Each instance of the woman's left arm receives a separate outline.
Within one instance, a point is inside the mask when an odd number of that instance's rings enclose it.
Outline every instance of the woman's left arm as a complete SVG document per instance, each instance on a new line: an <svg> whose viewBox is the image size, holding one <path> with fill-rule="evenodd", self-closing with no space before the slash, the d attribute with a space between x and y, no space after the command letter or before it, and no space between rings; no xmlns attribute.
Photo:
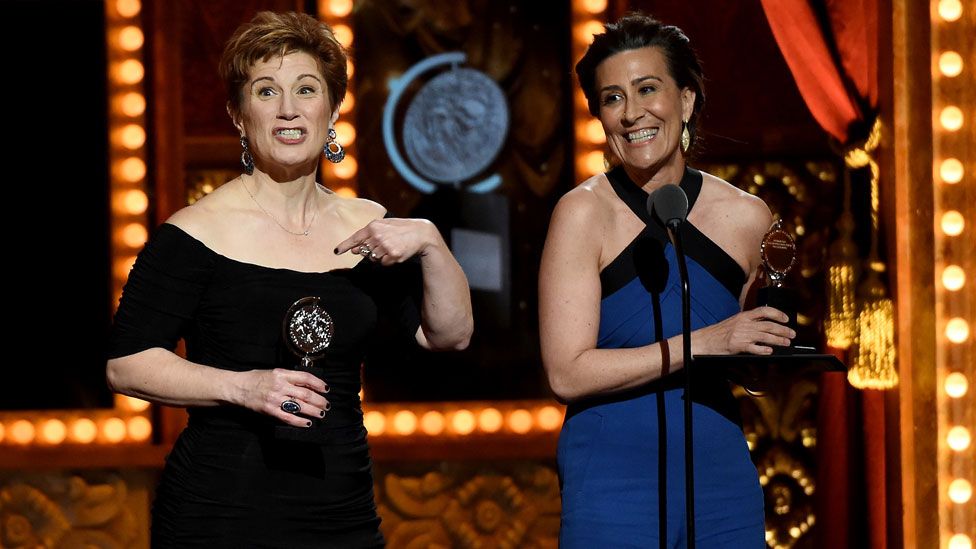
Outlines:
<svg viewBox="0 0 976 549"><path fill-rule="evenodd" d="M388 266L403 262L414 256L419 256L423 281L423 295L421 307L421 324L415 337L422 347L432 350L462 350L468 346L473 330L472 310L469 287L463 271L451 253L436 227L430 221L419 219L384 218L374 220L338 245L335 251L339 254L351 250L355 253L363 253L371 260Z"/></svg>

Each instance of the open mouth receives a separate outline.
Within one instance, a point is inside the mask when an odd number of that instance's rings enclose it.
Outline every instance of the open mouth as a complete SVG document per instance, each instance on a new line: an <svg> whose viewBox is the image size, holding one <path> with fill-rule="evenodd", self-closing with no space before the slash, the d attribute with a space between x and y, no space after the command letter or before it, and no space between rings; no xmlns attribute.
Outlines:
<svg viewBox="0 0 976 549"><path fill-rule="evenodd" d="M652 128L648 129L642 129L626 134L626 138L629 143L637 144L649 141L655 137L658 132L658 128Z"/></svg>
<svg viewBox="0 0 976 549"><path fill-rule="evenodd" d="M305 134L304 130L297 128L292 128L288 129L277 129L274 135L282 137L290 140L299 139Z"/></svg>

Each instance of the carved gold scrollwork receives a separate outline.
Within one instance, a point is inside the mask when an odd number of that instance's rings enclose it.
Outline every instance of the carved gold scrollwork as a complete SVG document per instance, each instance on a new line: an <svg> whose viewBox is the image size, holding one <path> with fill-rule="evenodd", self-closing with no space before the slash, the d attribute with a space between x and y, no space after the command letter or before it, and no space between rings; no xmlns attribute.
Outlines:
<svg viewBox="0 0 976 549"><path fill-rule="evenodd" d="M377 498L383 521L383 530L390 548L435 547L488 548L533 548L556 547L559 521L559 501L558 480L552 468L534 463L507 464L488 468L474 464L442 464L434 465L437 470L417 476L403 476L394 472L384 472L377 490Z"/></svg>
<svg viewBox="0 0 976 549"><path fill-rule="evenodd" d="M147 545L148 519L148 486L151 481L147 476L138 475L138 490L133 493L125 479L117 475L92 472L81 476L57 471L44 473L1 475L0 480L0 548L75 548L120 549L140 544Z"/></svg>

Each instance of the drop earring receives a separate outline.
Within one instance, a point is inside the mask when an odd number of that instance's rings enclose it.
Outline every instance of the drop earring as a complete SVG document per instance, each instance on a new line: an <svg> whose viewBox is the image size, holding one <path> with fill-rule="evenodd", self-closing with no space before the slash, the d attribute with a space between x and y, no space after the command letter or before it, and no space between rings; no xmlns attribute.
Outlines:
<svg viewBox="0 0 976 549"><path fill-rule="evenodd" d="M324 156L332 163L339 163L345 158L345 152L340 143L336 141L336 133L333 127L328 129L328 138L323 149Z"/></svg>
<svg viewBox="0 0 976 549"><path fill-rule="evenodd" d="M691 143L691 137L690 133L688 129L688 125L687 121L683 121L683 129L680 138L680 142L681 148L684 153L687 153L690 147Z"/></svg>
<svg viewBox="0 0 976 549"><path fill-rule="evenodd" d="M242 134L240 141L243 150L241 154L241 163L246 174L251 175L254 169L254 165L253 158L249 150L247 139Z"/></svg>

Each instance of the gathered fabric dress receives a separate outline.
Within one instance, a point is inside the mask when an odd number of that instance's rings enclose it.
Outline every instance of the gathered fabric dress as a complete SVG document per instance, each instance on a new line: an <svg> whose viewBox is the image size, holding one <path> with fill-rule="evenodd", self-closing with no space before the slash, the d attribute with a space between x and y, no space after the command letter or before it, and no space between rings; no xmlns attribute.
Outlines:
<svg viewBox="0 0 976 549"><path fill-rule="evenodd" d="M378 328L386 319L399 326L401 335L414 334L419 325L419 268L408 263L386 268L363 260L353 268L313 273L266 267L237 261L218 254L174 225L163 224L140 254L128 279L115 320L110 357L122 357L155 347L173 350L181 337L185 340L188 361L232 371L296 367L300 359L285 344L282 326L288 307L301 298L315 295L334 321L334 335L324 357L314 365L323 368L331 411L294 437L282 437L280 420L236 406L190 407L188 425L178 438L166 462L152 509L152 547L286 548L371 547L383 545L373 494L373 481L360 401L360 368L369 345L377 343Z"/></svg>
<svg viewBox="0 0 976 549"><path fill-rule="evenodd" d="M620 547L650 548L686 546L684 458L683 372L679 370L643 387L620 394L590 399L570 404L560 436L557 456L562 492L561 548ZM741 429L738 408L728 383L716 372L696 371L692 386L696 544L704 548L764 548L764 496ZM597 347L604 349L641 347L681 333L681 286L674 250L661 223L646 212L647 194L619 167L606 174L619 197L647 226L601 273L601 305ZM747 279L739 264L689 222L681 227L691 290L691 330L695 330L721 321L741 311L738 298ZM689 198L689 212L693 208L702 186L702 173L687 167L680 185Z"/></svg>

